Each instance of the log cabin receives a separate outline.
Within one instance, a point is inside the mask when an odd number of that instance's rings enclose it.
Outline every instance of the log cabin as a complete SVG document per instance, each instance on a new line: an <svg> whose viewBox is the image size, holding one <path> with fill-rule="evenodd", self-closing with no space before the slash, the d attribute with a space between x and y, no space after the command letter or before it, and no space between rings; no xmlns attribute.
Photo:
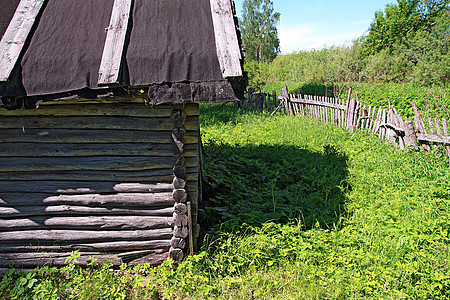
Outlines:
<svg viewBox="0 0 450 300"><path fill-rule="evenodd" d="M41 265L63 265L72 251L79 251L78 263L86 264L90 258L111 260L115 265L126 263L133 265L145 263L158 264L169 258L179 261L193 250L199 230L197 213L201 194L202 165L199 126L199 104L232 101L242 98L245 84L242 68L243 55L233 0L4 0L0 17L0 195L0 268L29 268Z"/></svg>

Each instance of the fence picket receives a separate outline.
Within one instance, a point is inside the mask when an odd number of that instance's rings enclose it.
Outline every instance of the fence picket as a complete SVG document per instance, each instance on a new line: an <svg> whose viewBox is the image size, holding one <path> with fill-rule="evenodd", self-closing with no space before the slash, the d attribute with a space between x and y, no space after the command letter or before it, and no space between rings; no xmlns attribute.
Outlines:
<svg viewBox="0 0 450 300"><path fill-rule="evenodd" d="M435 119L435 126L437 135L442 136L443 136L443 133L441 128L441 124L439 119Z"/></svg>
<svg viewBox="0 0 450 300"><path fill-rule="evenodd" d="M436 133L433 122L432 118L428 118L428 121L430 129L430 134L435 135Z"/></svg>
<svg viewBox="0 0 450 300"><path fill-rule="evenodd" d="M449 136L449 132L447 122L446 118L442 119L443 135L447 137ZM445 148L448 156L450 156L450 145L447 145Z"/></svg>

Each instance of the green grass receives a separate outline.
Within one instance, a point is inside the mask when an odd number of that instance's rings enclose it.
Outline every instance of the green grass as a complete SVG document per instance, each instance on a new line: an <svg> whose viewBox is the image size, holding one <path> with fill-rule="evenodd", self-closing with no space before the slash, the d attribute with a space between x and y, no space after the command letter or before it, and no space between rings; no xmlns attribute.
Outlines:
<svg viewBox="0 0 450 300"><path fill-rule="evenodd" d="M201 131L204 144L205 198L201 218L204 242L200 253L187 259L174 271L170 261L158 268L143 266L133 269L124 267L120 277L104 269L80 269L74 265L70 277L66 271L39 272L29 278L15 274L8 275L0 285L0 296L19 299L59 299L31 296L45 288L62 299L95 299L221 299L450 299L450 253L448 232L450 225L450 174L449 159L438 150L429 155L396 149L361 130L351 136L344 130L309 119L277 115L268 119L268 112L240 111L230 105L201 106ZM99 295L89 295L88 290L98 291ZM39 280L31 284L33 277Z"/></svg>

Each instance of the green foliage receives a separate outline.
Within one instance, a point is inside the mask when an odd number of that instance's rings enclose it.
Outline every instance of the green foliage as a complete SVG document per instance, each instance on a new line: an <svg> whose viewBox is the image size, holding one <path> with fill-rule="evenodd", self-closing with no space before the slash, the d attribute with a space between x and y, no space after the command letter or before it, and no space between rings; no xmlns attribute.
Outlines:
<svg viewBox="0 0 450 300"><path fill-rule="evenodd" d="M388 4L384 12L380 11L375 13L375 17L369 29L369 33L363 44L364 51L367 55L371 55L379 53L383 50L392 50L396 42L407 36L408 33L417 31L419 27L419 16L417 10L417 1L403 0L398 0L398 4Z"/></svg>
<svg viewBox="0 0 450 300"><path fill-rule="evenodd" d="M143 266L129 267L124 265L112 272L110 263L91 261L87 269L75 265L78 253L73 253L68 266L61 268L43 267L28 273L9 272L0 283L0 299L9 299L446 299L450 298L450 177L449 158L436 152L430 155L396 149L363 131L350 135L344 130L304 118L277 115L269 119L266 112L238 110L231 105L201 106L201 131L205 143L206 203L201 216L206 232L202 251L176 267L170 259L158 267Z"/></svg>
<svg viewBox="0 0 450 300"><path fill-rule="evenodd" d="M247 72L247 75L250 80L249 80L247 88L250 93L260 92L264 87L266 84L267 77L264 75L267 74L266 68L267 70L268 64L266 63L258 63L254 61L249 61L251 62L246 62L244 65L244 71Z"/></svg>
<svg viewBox="0 0 450 300"><path fill-rule="evenodd" d="M449 10L448 5L450 1L446 0L398 0L396 4L391 4L387 5L384 12L380 11L376 12L374 20L370 26L368 35L364 40L363 46L364 52L368 55L373 55L385 50L393 52L396 45L408 36L415 33L420 30L428 31L434 27L437 20L439 20L443 14Z"/></svg>
<svg viewBox="0 0 450 300"><path fill-rule="evenodd" d="M250 61L255 61L259 63L272 61L280 51L278 33L276 27L280 19L280 15L278 12L274 12L272 0L244 0L243 4L242 17L240 21L240 26L242 34L242 38L246 48L246 59Z"/></svg>
<svg viewBox="0 0 450 300"><path fill-rule="evenodd" d="M419 84L425 87L447 84L450 77L450 15L449 0L399 0L397 4L391 4L386 7L385 12L377 12L370 28L368 36L355 40L351 46L331 47L318 50L302 51L276 57L272 62L257 66L251 63L247 63L246 70L248 70L251 88L257 90L266 89L277 82L290 83L302 82L308 84L312 83L333 86L333 92L335 96L343 95L345 89L360 83L406 83Z"/></svg>

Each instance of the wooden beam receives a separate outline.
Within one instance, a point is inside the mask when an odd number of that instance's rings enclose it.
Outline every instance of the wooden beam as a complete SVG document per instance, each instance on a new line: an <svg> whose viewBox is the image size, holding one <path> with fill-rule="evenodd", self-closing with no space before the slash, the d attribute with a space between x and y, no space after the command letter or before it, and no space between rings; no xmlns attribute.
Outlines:
<svg viewBox="0 0 450 300"><path fill-rule="evenodd" d="M172 142L171 134L163 131L141 131L109 130L102 130L52 129L25 129L25 133L20 129L2 129L2 135L0 135L0 143L57 143L62 144L75 143L73 144L82 143L150 143L159 144ZM185 144L197 144L199 139L197 131L187 131L185 138Z"/></svg>
<svg viewBox="0 0 450 300"><path fill-rule="evenodd" d="M111 16L110 23L107 29L107 34L101 62L99 70L99 74L98 85L104 85L118 83L120 68L124 50L124 45L129 21L129 17L131 9L132 0L115 0Z"/></svg>
<svg viewBox="0 0 450 300"><path fill-rule="evenodd" d="M137 254L135 255L124 253L127 257L121 257L117 254L108 254L96 252L78 252L77 265L86 266L89 261L93 258L98 258L97 264L108 261L114 265L119 265L125 263L130 266L147 263L152 266L160 265L163 262L168 258L168 252L164 249L156 249L152 251L147 251L148 255ZM0 254L0 274L5 272L5 268L13 266L17 269L17 267L21 268L26 267L35 267L38 265L45 266L43 265L61 266L66 265L66 259L72 254L71 252L61 253L10 253ZM27 269L22 269L20 270L24 271Z"/></svg>
<svg viewBox="0 0 450 300"><path fill-rule="evenodd" d="M36 18L40 11L45 1L46 0L21 0L9 25L0 42L0 82L4 82L8 80L12 71L14 68L22 51L24 45L30 33Z"/></svg>
<svg viewBox="0 0 450 300"><path fill-rule="evenodd" d="M236 26L234 22L234 17L230 0L210 0L211 9L216 42L217 53L222 73L224 78L238 77L242 76L242 68L240 62L241 58L242 58L236 31Z"/></svg>
<svg viewBox="0 0 450 300"><path fill-rule="evenodd" d="M417 138L419 141L426 142L440 143L441 144L450 145L450 137L443 137L432 134L417 134Z"/></svg>
<svg viewBox="0 0 450 300"><path fill-rule="evenodd" d="M30 243L24 242L18 243L0 244L0 253L27 252L49 252L54 253L60 251L80 250L83 251L89 250L90 251L128 251L144 249L169 249L171 242L170 238L165 240L134 241L96 242L92 243L79 243L75 244L68 242L60 242L56 245L52 242L47 243L36 241Z"/></svg>
<svg viewBox="0 0 450 300"><path fill-rule="evenodd" d="M319 106L328 107L338 109L345 110L346 107L343 105L341 105L333 103L326 102L313 100L297 98L293 100L290 101L293 103L303 104L307 104Z"/></svg>
<svg viewBox="0 0 450 300"><path fill-rule="evenodd" d="M93 207L95 206L106 207L143 207L145 208L161 206L168 206L176 204L172 197L172 192L165 192L161 193L121 193L104 195L96 194L70 195L50 195L38 193L25 194L17 193L0 193L0 206L14 206L51 205L77 205Z"/></svg>
<svg viewBox="0 0 450 300"><path fill-rule="evenodd" d="M25 218L16 218L6 219L0 218L0 230L4 231L9 230L46 229L44 230L55 229L86 230L142 230L157 229L173 227L174 221L173 217L161 216L74 216L55 217L47 216L37 216L39 217Z"/></svg>
<svg viewBox="0 0 450 300"><path fill-rule="evenodd" d="M3 193L38 193L51 194L70 195L93 194L132 193L147 193L172 192L174 187L173 183L154 183L150 182L132 183L106 182L88 182L66 181L44 181L31 183L28 181L17 181L13 184L9 181L0 181L0 198ZM190 182L187 184L188 188L192 186L195 182Z"/></svg>
<svg viewBox="0 0 450 300"><path fill-rule="evenodd" d="M15 242L26 241L64 241L66 242L71 241L75 242L94 241L98 242L102 241L125 240L131 240L170 239L173 234L172 228L161 228L163 229L141 230L131 230L117 231L95 230L91 231L85 230L26 230L14 231L0 232L0 241L4 242L9 241Z"/></svg>
<svg viewBox="0 0 450 300"><path fill-rule="evenodd" d="M46 206L30 206L5 207L0 207L0 218L6 218L42 216L56 216L83 215L92 216L96 215L107 216L123 216L127 215L136 216L172 216L174 211L174 206L160 208L156 207L153 209L127 208L96 207L76 206L68 205Z"/></svg>

